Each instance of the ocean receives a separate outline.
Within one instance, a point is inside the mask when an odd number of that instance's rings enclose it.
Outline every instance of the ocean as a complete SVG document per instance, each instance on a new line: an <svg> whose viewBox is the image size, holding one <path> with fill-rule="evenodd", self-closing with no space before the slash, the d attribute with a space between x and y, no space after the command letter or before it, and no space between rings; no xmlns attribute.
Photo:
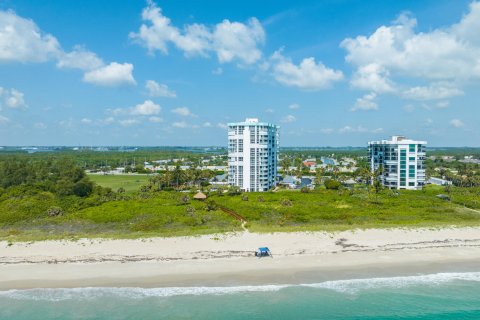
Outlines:
<svg viewBox="0 0 480 320"><path fill-rule="evenodd" d="M159 288L90 288L14 290L0 291L0 319L196 319L372 319L480 319L480 272L469 272L465 273L441 273L425 275L383 278L342 280L298 285L271 285L224 287L181 287Z"/></svg>

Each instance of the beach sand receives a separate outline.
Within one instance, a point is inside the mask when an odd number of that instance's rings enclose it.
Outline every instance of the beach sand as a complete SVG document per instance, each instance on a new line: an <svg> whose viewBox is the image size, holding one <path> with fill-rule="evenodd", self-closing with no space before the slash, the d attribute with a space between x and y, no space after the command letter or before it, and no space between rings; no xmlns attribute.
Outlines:
<svg viewBox="0 0 480 320"><path fill-rule="evenodd" d="M154 238L130 240L86 239L75 241L42 241L30 243L13 243L10 247L6 241L0 242L0 290L46 287L60 288L101 286L130 287L202 286L223 286L309 283L321 281L356 278L389 277L399 275L414 275L430 273L480 271L480 228L443 228L439 229L380 229L358 230L332 233L320 232L306 232L261 234L248 232L194 237ZM274 258L256 258L253 251L261 246L269 246Z"/></svg>

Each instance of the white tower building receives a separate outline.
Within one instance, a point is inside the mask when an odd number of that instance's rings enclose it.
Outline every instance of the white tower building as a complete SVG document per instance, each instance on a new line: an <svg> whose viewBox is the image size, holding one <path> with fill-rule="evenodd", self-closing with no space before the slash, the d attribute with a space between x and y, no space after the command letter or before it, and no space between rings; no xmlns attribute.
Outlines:
<svg viewBox="0 0 480 320"><path fill-rule="evenodd" d="M228 181L231 186L237 186L244 191L266 191L276 186L277 167L279 142L278 135L279 127L272 124L260 122L254 118L247 118L245 122L231 123L228 124L228 163L229 167L228 176Z"/></svg>
<svg viewBox="0 0 480 320"><path fill-rule="evenodd" d="M384 186L393 189L406 189L417 190L422 189L425 184L425 175L426 141L414 141L402 136L393 136L391 140L372 141L368 143L370 169L373 171L377 170L381 165L382 171L379 178Z"/></svg>

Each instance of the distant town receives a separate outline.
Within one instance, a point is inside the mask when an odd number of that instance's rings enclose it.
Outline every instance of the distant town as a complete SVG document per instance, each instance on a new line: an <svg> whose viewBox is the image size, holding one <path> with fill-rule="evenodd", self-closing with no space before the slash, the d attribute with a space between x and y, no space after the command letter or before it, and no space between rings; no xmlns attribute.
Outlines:
<svg viewBox="0 0 480 320"><path fill-rule="evenodd" d="M306 188L312 189L330 179L345 187L351 187L359 183L373 183L377 180L384 187L392 189L411 189L418 190L427 184L441 185L474 186L478 185L478 168L480 164L479 149L457 148L428 148L431 154L427 155L427 142L412 140L402 136L395 136L388 140L366 142L367 147L329 148L316 148L300 147L280 148L279 127L273 124L263 123L253 118L241 122L228 124L228 147L113 147L109 146L93 147L0 147L0 154L28 153L34 155L49 154L57 152L79 154L99 154L80 163L89 175L151 175L178 170L203 172L200 182L213 188L237 187L243 191L267 191L275 188L298 189ZM110 153L116 154L116 159L101 156ZM179 157L165 157L169 154L179 154ZM159 160L153 157L159 152Z"/></svg>

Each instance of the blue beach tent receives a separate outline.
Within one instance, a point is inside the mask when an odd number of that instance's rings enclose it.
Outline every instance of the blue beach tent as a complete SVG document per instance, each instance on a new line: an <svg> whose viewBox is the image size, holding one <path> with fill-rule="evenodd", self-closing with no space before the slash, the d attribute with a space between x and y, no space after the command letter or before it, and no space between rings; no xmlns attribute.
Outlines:
<svg viewBox="0 0 480 320"><path fill-rule="evenodd" d="M256 256L259 257L263 257L268 256L272 257L272 255L268 247L260 247L255 253Z"/></svg>

